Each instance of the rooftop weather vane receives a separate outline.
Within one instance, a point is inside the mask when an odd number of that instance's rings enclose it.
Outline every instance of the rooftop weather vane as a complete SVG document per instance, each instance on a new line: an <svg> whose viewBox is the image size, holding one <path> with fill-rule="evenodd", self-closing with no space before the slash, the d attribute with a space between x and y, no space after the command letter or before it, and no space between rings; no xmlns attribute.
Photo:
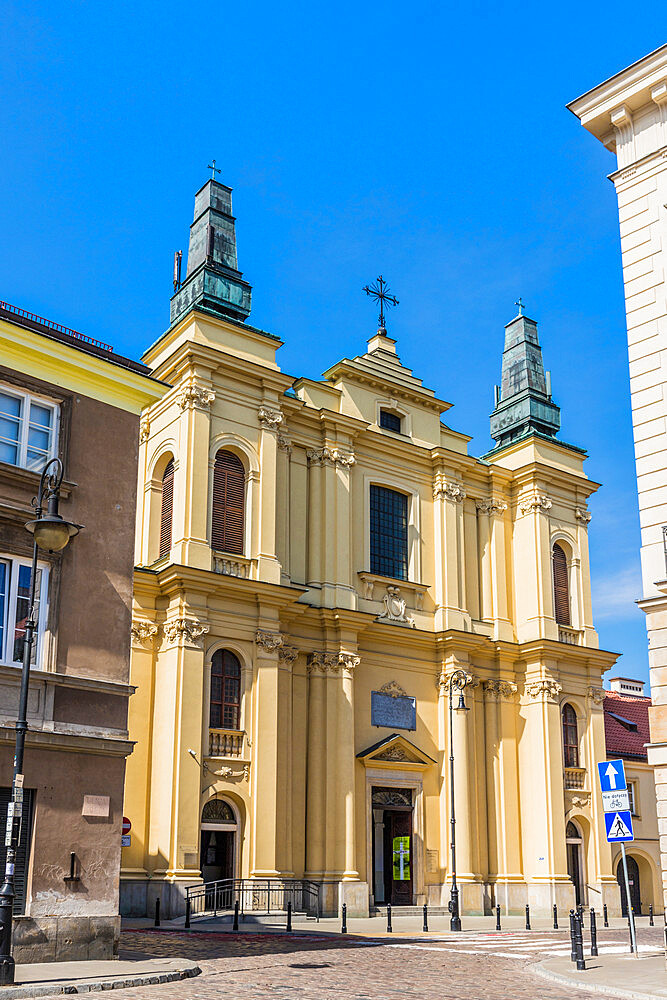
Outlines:
<svg viewBox="0 0 667 1000"><path fill-rule="evenodd" d="M523 315L523 310L525 307L522 301L522 300L521 296L514 304L518 307L519 311L518 315L521 316Z"/></svg>
<svg viewBox="0 0 667 1000"><path fill-rule="evenodd" d="M371 296L375 301L380 303L379 325L379 329L385 330L385 316L384 314L385 304L390 307L397 306L400 301L394 296L389 294L389 288L381 274L372 285L363 288L367 295Z"/></svg>
<svg viewBox="0 0 667 1000"><path fill-rule="evenodd" d="M211 179L215 180L215 174L221 174L221 169L216 167L216 159L213 159L211 163L207 165L207 169L211 169L212 173L212 177Z"/></svg>

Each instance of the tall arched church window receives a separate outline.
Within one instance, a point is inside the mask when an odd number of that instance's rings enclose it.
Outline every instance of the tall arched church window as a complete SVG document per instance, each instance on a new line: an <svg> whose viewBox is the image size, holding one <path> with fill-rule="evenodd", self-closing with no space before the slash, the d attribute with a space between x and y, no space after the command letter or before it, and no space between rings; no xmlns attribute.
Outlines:
<svg viewBox="0 0 667 1000"><path fill-rule="evenodd" d="M216 455L214 470L211 545L214 550L226 552L243 555L245 475L245 471L242 463L238 457L229 451L221 450Z"/></svg>
<svg viewBox="0 0 667 1000"><path fill-rule="evenodd" d="M211 665L210 698L210 729L239 729L240 705L241 667L237 657L231 652L227 650L218 650L213 655Z"/></svg>
<svg viewBox="0 0 667 1000"><path fill-rule="evenodd" d="M552 552L554 598L554 611L556 622L563 625L571 625L567 558L564 550L559 544L555 542Z"/></svg>
<svg viewBox="0 0 667 1000"><path fill-rule="evenodd" d="M159 558L166 556L170 552L172 541L173 498L174 476L174 460L170 459L165 468L162 478Z"/></svg>
<svg viewBox="0 0 667 1000"><path fill-rule="evenodd" d="M564 754L564 767L579 768L579 752L577 722L576 713L571 704L565 704L562 710L562 727Z"/></svg>

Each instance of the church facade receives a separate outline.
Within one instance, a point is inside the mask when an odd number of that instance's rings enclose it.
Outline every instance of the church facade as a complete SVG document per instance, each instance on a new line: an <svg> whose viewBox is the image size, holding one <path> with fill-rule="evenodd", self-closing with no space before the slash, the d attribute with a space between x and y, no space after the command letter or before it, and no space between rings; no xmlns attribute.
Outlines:
<svg viewBox="0 0 667 1000"><path fill-rule="evenodd" d="M121 906L124 913L151 912L157 895L167 916L183 911L185 886L225 878L304 878L319 884L323 911L362 915L381 903L446 905L451 885L449 754L453 746L458 878L463 914L530 908L542 913L579 902L618 912L620 901L593 771L605 754L602 677L616 656L600 650L592 618L587 535L589 496L599 487L584 475L584 451L557 440L560 417L543 364L536 323L521 313L508 324L491 431L497 445L483 459L468 455L468 438L442 421L449 406L402 364L383 322L360 356L335 362L319 381L283 373L276 359L281 340L249 324L251 290L238 269L230 189L211 179L196 195L186 278L171 300L171 327L147 350L143 361L172 389L145 412L142 421L131 678L130 737L137 745L128 762L124 810L133 827L122 857ZM464 688L451 689L457 671Z"/></svg>

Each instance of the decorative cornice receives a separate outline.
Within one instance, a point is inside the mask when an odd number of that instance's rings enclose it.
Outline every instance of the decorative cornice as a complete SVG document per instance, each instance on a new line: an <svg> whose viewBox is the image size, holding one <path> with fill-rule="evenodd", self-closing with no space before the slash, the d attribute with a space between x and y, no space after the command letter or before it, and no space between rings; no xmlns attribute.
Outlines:
<svg viewBox="0 0 667 1000"><path fill-rule="evenodd" d="M587 525L591 520L592 515L590 513L586 508L580 507L575 508L575 518L580 521Z"/></svg>
<svg viewBox="0 0 667 1000"><path fill-rule="evenodd" d="M261 424L268 429L273 430L277 430L284 420L284 414L278 409L262 404L258 410L258 417Z"/></svg>
<svg viewBox="0 0 667 1000"><path fill-rule="evenodd" d="M157 626L145 620L135 619L131 625L131 633L132 639L135 644L145 644L152 641L155 637L158 631Z"/></svg>
<svg viewBox="0 0 667 1000"><path fill-rule="evenodd" d="M589 686L587 690L587 696L594 704L599 705L603 704L605 692L603 688L594 686Z"/></svg>
<svg viewBox="0 0 667 1000"><path fill-rule="evenodd" d="M325 652L316 651L308 655L307 673L311 673L318 671L323 673L330 672L336 673L342 670L350 674L356 669L360 662L360 656L347 651L342 650L338 652Z"/></svg>
<svg viewBox="0 0 667 1000"><path fill-rule="evenodd" d="M520 502L519 507L521 514L544 512L548 511L552 506L552 501L548 496L536 493L525 498Z"/></svg>
<svg viewBox="0 0 667 1000"><path fill-rule="evenodd" d="M496 679L491 679L483 681L483 689L485 698L491 701L512 700L517 691L517 686L515 683Z"/></svg>
<svg viewBox="0 0 667 1000"><path fill-rule="evenodd" d="M183 386L178 394L177 399L181 410L185 410L188 406L203 409L209 408L215 398L215 394L212 390L201 384L196 382L192 382Z"/></svg>
<svg viewBox="0 0 667 1000"><path fill-rule="evenodd" d="M508 504L502 499L495 497L490 497L492 498L477 500L476 502L476 506L479 513L490 515L498 515L504 513L508 508Z"/></svg>
<svg viewBox="0 0 667 1000"><path fill-rule="evenodd" d="M407 614L405 599L400 597L400 588L392 585L387 585L387 593L383 596L384 609L378 616L376 620L400 624L405 624L415 628L415 622L413 618Z"/></svg>
<svg viewBox="0 0 667 1000"><path fill-rule="evenodd" d="M284 637L282 633L260 629L256 629L255 641L258 646L270 652L280 648L284 645Z"/></svg>
<svg viewBox="0 0 667 1000"><path fill-rule="evenodd" d="M149 417L146 416L141 420L140 425L140 443L144 443L148 438L150 434L150 426L151 426Z"/></svg>
<svg viewBox="0 0 667 1000"><path fill-rule="evenodd" d="M462 484L456 481L442 481L435 484L433 488L433 500L446 499L454 501L456 503L462 503L465 499L467 494Z"/></svg>
<svg viewBox="0 0 667 1000"><path fill-rule="evenodd" d="M407 693L397 682L392 680L392 681L386 683L380 688L378 693L387 695L393 698L402 697L408 697Z"/></svg>
<svg viewBox="0 0 667 1000"><path fill-rule="evenodd" d="M356 458L352 452L345 453L335 448L324 447L317 449L312 449L307 451L307 459L309 463L323 465L331 464L348 468L356 464Z"/></svg>
<svg viewBox="0 0 667 1000"><path fill-rule="evenodd" d="M534 701L543 698L548 701L555 702L562 691L562 686L552 679L545 678L530 682L525 685L525 694Z"/></svg>
<svg viewBox="0 0 667 1000"><path fill-rule="evenodd" d="M172 642L182 640L196 645L204 635L209 632L209 627L201 623L198 619L194 618L180 617L164 623L163 627L164 633L168 640Z"/></svg>
<svg viewBox="0 0 667 1000"><path fill-rule="evenodd" d="M292 665L299 653L298 648L290 645L281 645L278 651L279 659Z"/></svg>

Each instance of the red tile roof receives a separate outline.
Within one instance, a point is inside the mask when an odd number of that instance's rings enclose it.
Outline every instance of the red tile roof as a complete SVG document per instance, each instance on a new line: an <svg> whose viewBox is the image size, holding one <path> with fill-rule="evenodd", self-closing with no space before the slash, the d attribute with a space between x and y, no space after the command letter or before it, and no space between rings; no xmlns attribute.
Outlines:
<svg viewBox="0 0 667 1000"><path fill-rule="evenodd" d="M608 757L620 756L646 760L648 755L644 745L650 741L648 711L651 704L651 698L620 694L616 692L604 691L604 714L606 751ZM613 716L621 717L636 725L636 731L626 725Z"/></svg>

